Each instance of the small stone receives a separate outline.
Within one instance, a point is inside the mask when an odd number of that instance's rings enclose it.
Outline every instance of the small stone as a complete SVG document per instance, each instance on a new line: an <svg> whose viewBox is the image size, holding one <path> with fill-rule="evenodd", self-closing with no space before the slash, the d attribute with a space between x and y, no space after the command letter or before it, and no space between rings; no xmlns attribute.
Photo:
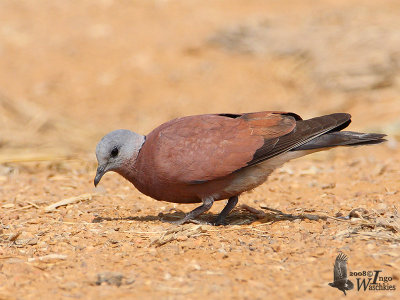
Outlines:
<svg viewBox="0 0 400 300"><path fill-rule="evenodd" d="M387 204L383 203L379 203L377 206L377 209L382 210L388 209L387 208Z"/></svg>
<svg viewBox="0 0 400 300"><path fill-rule="evenodd" d="M186 236L181 235L183 236L179 236L175 239L178 241L184 241L188 240L188 237Z"/></svg>
<svg viewBox="0 0 400 300"><path fill-rule="evenodd" d="M106 271L108 272L104 272L97 274L97 278L96 285L101 285L104 283L110 285L121 286L122 282L123 277L124 278L123 274L116 272L110 272Z"/></svg>
<svg viewBox="0 0 400 300"><path fill-rule="evenodd" d="M321 188L324 189L332 189L336 187L336 183L330 183L328 184L322 185Z"/></svg>
<svg viewBox="0 0 400 300"><path fill-rule="evenodd" d="M364 216L368 214L368 210L367 210L364 208L357 208L353 209L349 214L350 219L351 218L355 218L362 219L363 217Z"/></svg>
<svg viewBox="0 0 400 300"><path fill-rule="evenodd" d="M38 243L38 239L35 237L31 239L30 239L25 243L28 245L36 245Z"/></svg>

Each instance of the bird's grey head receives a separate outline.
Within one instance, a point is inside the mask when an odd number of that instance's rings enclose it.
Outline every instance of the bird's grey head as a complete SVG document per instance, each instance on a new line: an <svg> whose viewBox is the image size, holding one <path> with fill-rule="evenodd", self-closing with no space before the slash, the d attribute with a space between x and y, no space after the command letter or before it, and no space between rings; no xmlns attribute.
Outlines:
<svg viewBox="0 0 400 300"><path fill-rule="evenodd" d="M145 137L141 135L128 130L120 129L111 132L104 136L97 145L96 150L96 155L98 163L97 172L94 181L96 187L104 174L109 171L119 171L129 162L135 160L145 140Z"/></svg>

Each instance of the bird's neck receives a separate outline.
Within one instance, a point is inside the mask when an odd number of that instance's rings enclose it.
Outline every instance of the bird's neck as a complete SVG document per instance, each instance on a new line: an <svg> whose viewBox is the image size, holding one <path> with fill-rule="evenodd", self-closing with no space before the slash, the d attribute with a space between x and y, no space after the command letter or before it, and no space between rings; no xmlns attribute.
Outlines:
<svg viewBox="0 0 400 300"><path fill-rule="evenodd" d="M144 145L144 140L143 138L143 143L138 151L132 155L129 159L125 160L125 161L122 167L115 171L118 173L140 190L142 190L141 186L144 184L140 181L143 176L141 176L143 171L141 165L141 150Z"/></svg>

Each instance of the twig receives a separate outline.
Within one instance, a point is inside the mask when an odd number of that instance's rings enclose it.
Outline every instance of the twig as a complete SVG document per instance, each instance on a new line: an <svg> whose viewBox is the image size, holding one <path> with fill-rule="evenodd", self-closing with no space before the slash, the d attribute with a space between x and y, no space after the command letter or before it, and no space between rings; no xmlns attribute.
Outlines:
<svg viewBox="0 0 400 300"><path fill-rule="evenodd" d="M87 193L89 194L83 194L75 197L67 198L69 199L64 199L48 206L45 209L46 212L50 212L61 206L62 206L78 202L83 201L87 201L92 199L93 194Z"/></svg>
<svg viewBox="0 0 400 300"><path fill-rule="evenodd" d="M34 205L30 204L19 208L17 208L10 211L17 211L22 210L33 207L33 206Z"/></svg>
<svg viewBox="0 0 400 300"><path fill-rule="evenodd" d="M38 209L41 208L39 206L32 202L30 202L28 201L27 203Z"/></svg>
<svg viewBox="0 0 400 300"><path fill-rule="evenodd" d="M16 232L10 235L8 239L9 242L13 242L20 236L22 232L21 231L17 231L19 232Z"/></svg>

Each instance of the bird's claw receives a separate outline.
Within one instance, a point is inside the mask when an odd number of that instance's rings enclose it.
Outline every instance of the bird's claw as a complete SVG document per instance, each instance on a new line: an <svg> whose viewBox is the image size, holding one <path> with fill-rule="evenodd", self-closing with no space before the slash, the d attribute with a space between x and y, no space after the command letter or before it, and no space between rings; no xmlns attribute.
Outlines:
<svg viewBox="0 0 400 300"><path fill-rule="evenodd" d="M225 220L219 221L221 220L217 220L211 223L213 224L211 225L216 226L227 226L228 224Z"/></svg>

